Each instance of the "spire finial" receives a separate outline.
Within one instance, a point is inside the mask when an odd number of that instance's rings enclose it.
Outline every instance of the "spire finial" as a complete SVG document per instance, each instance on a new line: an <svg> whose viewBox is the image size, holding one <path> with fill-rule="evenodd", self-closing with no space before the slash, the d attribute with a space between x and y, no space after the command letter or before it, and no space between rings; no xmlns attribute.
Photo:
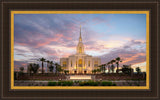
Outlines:
<svg viewBox="0 0 160 100"><path fill-rule="evenodd" d="M82 41L81 34L81 24L80 27L80 34L79 41L81 42Z"/></svg>
<svg viewBox="0 0 160 100"><path fill-rule="evenodd" d="M81 24L80 26L80 38L81 36Z"/></svg>

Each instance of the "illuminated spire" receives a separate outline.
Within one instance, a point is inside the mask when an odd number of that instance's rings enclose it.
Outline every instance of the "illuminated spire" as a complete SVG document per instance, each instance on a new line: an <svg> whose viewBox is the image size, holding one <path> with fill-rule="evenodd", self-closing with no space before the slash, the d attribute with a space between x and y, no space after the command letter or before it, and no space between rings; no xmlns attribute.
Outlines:
<svg viewBox="0 0 160 100"><path fill-rule="evenodd" d="M82 42L81 31L81 24L80 26L80 33L79 42Z"/></svg>

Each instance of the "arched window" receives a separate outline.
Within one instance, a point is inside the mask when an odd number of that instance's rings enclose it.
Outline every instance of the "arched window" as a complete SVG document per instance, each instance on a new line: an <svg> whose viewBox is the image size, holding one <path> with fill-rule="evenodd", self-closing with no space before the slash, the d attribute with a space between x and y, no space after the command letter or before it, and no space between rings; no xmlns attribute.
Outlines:
<svg viewBox="0 0 160 100"><path fill-rule="evenodd" d="M90 61L88 61L88 65L90 68Z"/></svg>
<svg viewBox="0 0 160 100"><path fill-rule="evenodd" d="M63 61L63 67L66 67L67 63L66 65L66 61Z"/></svg>
<svg viewBox="0 0 160 100"><path fill-rule="evenodd" d="M77 69L77 60L76 63L75 69Z"/></svg>
<svg viewBox="0 0 160 100"><path fill-rule="evenodd" d="M98 65L98 61L95 61L94 63L94 67L97 67Z"/></svg>
<svg viewBox="0 0 160 100"><path fill-rule="evenodd" d="M72 60L71 62L71 68L72 66Z"/></svg>
<svg viewBox="0 0 160 100"><path fill-rule="evenodd" d="M78 61L79 67L82 67L82 59L79 59L79 63Z"/></svg>

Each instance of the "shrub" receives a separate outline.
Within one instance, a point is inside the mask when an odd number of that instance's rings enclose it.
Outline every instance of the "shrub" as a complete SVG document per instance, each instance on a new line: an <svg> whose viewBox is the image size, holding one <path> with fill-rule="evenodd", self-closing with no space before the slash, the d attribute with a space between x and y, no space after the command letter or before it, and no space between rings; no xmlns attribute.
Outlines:
<svg viewBox="0 0 160 100"><path fill-rule="evenodd" d="M84 86L88 86L92 83L89 82L84 82Z"/></svg>
<svg viewBox="0 0 160 100"><path fill-rule="evenodd" d="M84 86L84 82L79 82L80 87L81 86Z"/></svg>
<svg viewBox="0 0 160 100"><path fill-rule="evenodd" d="M58 83L58 86L61 86L62 84L62 82L60 80Z"/></svg>
<svg viewBox="0 0 160 100"><path fill-rule="evenodd" d="M79 85L82 86L98 86L99 84L99 82L89 81L85 81L87 82L79 82Z"/></svg>
<svg viewBox="0 0 160 100"><path fill-rule="evenodd" d="M75 81L76 85L77 84L81 81Z"/></svg>
<svg viewBox="0 0 160 100"><path fill-rule="evenodd" d="M73 84L73 82L71 81L63 81L62 84L62 86L72 86Z"/></svg>
<svg viewBox="0 0 160 100"><path fill-rule="evenodd" d="M70 86L74 85L73 84L73 82L71 81L67 81L67 85Z"/></svg>
<svg viewBox="0 0 160 100"><path fill-rule="evenodd" d="M99 82L94 82L93 86L98 86L99 84Z"/></svg>
<svg viewBox="0 0 160 100"><path fill-rule="evenodd" d="M67 86L66 82L64 82L63 81L62 86Z"/></svg>
<svg viewBox="0 0 160 100"><path fill-rule="evenodd" d="M102 81L101 84L103 86L112 86L113 85L112 82Z"/></svg>
<svg viewBox="0 0 160 100"><path fill-rule="evenodd" d="M92 81L90 81L88 82L89 86L94 86L94 82Z"/></svg>
<svg viewBox="0 0 160 100"><path fill-rule="evenodd" d="M110 82L107 82L108 87L109 86L112 86L113 85L112 82L108 81Z"/></svg>
<svg viewBox="0 0 160 100"><path fill-rule="evenodd" d="M101 82L102 87L103 86L107 86L107 82L106 81L102 81L104 82Z"/></svg>
<svg viewBox="0 0 160 100"><path fill-rule="evenodd" d="M113 85L113 86L117 86L114 82Z"/></svg>
<svg viewBox="0 0 160 100"><path fill-rule="evenodd" d="M57 82L48 82L48 86L56 86L57 84Z"/></svg>

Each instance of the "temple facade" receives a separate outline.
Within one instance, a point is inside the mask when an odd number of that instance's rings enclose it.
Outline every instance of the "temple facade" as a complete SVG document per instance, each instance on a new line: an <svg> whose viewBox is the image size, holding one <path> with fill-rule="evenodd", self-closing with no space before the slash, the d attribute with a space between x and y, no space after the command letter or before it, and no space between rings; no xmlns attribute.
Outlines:
<svg viewBox="0 0 160 100"><path fill-rule="evenodd" d="M85 54L84 47L84 45L82 41L81 32L81 27L80 29L80 35L78 44L76 48L76 54L71 55L67 58L60 58L60 65L62 66L63 70L69 70L69 73L72 74L91 74L92 72L92 70L97 69L98 66L101 65L101 59L96 57L93 57L90 55Z"/></svg>

